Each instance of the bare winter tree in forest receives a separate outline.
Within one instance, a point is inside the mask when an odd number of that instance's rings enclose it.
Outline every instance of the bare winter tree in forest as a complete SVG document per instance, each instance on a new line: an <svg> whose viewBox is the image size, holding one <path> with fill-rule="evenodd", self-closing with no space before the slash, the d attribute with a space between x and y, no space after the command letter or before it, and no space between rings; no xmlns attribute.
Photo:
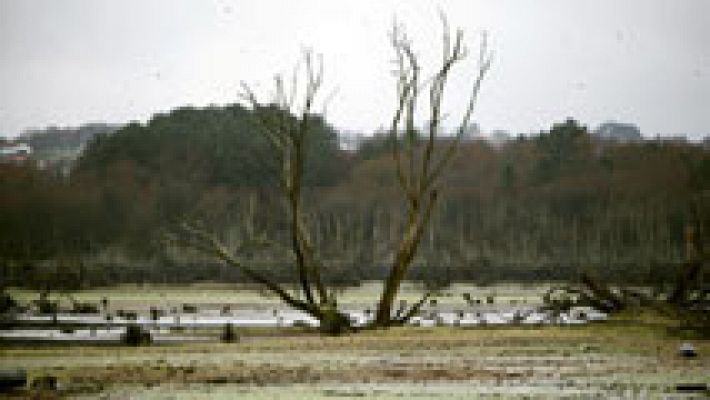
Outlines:
<svg viewBox="0 0 710 400"><path fill-rule="evenodd" d="M438 70L427 80L421 80L419 62L410 42L401 26L395 24L390 39L396 55L397 105L390 129L397 177L406 199L406 216L394 260L383 290L373 326L384 327L404 322L419 310L421 302L402 315L392 316L392 306L401 283L415 255L422 233L428 222L437 199L439 179L453 156L461 138L466 131L472 115L481 83L490 65L490 56L487 50L485 36L481 44L477 74L474 80L467 106L455 133L444 149L435 148L440 133L443 116L441 108L447 82L455 65L464 60L467 54L463 41L463 31L457 30L452 38L446 20L442 17L444 29L443 38L443 56ZM268 140L279 166L279 184L287 206L289 218L289 240L302 299L256 270L246 265L211 233L192 224L183 223L181 235L173 238L183 243L212 255L237 268L249 279L266 287L288 305L312 316L320 321L321 330L327 333L340 333L352 329L348 315L338 310L334 291L327 289L321 276L323 263L316 253L303 209L303 183L306 149L312 122L316 116L314 105L320 98L323 81L322 59L314 57L311 52L304 52L302 70L297 67L290 81L286 82L282 76L276 76L274 96L268 104L262 103L248 85L242 84L243 98L252 107L261 131ZM419 136L415 127L415 117L421 96L426 90L429 95L429 118L424 137ZM305 81L299 79L299 71L303 71Z"/></svg>

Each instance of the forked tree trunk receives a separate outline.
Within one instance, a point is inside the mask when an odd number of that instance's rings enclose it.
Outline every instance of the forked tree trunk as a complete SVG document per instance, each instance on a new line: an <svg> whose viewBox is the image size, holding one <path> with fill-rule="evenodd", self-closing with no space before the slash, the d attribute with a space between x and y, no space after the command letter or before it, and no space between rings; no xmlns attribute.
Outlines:
<svg viewBox="0 0 710 400"><path fill-rule="evenodd" d="M436 202L438 181L454 155L463 134L467 131L482 81L490 66L490 55L487 51L485 36L480 49L478 71L466 109L453 139L443 151L435 151L442 118L441 109L445 88L453 66L465 58L466 52L462 44L463 34L459 29L452 41L446 19L441 15L444 27L443 42L443 57L441 66L426 84L422 85L420 81L420 65L407 37L396 24L391 35L391 43L395 51L397 66L398 89L397 106L389 132L398 183L404 195L407 207L407 219L401 235L390 271L383 288L374 322L375 326L384 327L405 322L417 311L416 305L400 319L392 319L393 306L401 284L415 256L420 243L422 234L428 225ZM420 137L414 122L422 87L428 87L429 117L425 136ZM404 130L404 135L400 138L400 125Z"/></svg>
<svg viewBox="0 0 710 400"><path fill-rule="evenodd" d="M386 326L390 324L392 318L391 313L395 299L399 291L400 285L411 262L415 255L419 238L415 233L409 235L401 244L394 261L389 275L385 281L382 294L379 303L376 317L375 324L379 326ZM411 226L410 230L417 229Z"/></svg>
<svg viewBox="0 0 710 400"><path fill-rule="evenodd" d="M383 291L379 302L375 321L375 325L384 327L392 324L392 315L393 306L401 284L411 263L415 256L423 232L429 221L434 204L436 201L436 192L434 192L422 216L420 218L418 210L411 211L402 241L400 243L388 276L384 284Z"/></svg>

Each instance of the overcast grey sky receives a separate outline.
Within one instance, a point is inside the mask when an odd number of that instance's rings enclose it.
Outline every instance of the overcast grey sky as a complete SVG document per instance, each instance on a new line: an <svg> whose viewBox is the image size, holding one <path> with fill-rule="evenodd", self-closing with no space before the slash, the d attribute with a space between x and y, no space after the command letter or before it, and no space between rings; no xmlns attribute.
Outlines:
<svg viewBox="0 0 710 400"><path fill-rule="evenodd" d="M0 0L0 135L13 136L27 128L51 125L75 125L92 121L122 122L148 119L151 114L184 105L202 106L235 102L241 79L252 84L260 93L266 93L273 74L290 70L305 45L324 55L326 89L339 88L328 108L328 118L339 128L368 131L387 124L394 105L394 84L390 74L392 53L386 38L394 17L405 24L423 58L438 57L441 27L437 15L437 5L448 15L451 25L463 27L470 47L474 50L481 30L487 30L496 53L493 69L483 88L475 118L485 131L504 129L513 132L535 132L569 116L593 126L608 120L637 123L645 135L685 133L696 139L710 133L710 0L470 0L433 2L409 0L334 1L330 0L277 1L273 0ZM453 118L462 107L470 81L459 77L451 82L449 107ZM459 72L464 74L474 69L473 58Z"/></svg>

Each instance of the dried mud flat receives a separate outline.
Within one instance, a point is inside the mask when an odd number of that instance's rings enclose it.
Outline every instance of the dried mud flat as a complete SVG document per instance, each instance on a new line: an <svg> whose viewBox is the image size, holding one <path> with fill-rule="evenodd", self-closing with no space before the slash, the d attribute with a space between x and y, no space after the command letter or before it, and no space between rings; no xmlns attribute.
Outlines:
<svg viewBox="0 0 710 400"><path fill-rule="evenodd" d="M467 398L476 397L551 398L678 398L677 384L710 384L710 342L702 340L693 340L700 356L693 359L681 359L676 352L682 340L668 335L660 327L624 325L609 323L582 327L506 328L402 328L338 337L307 336L248 338L233 344L188 344L134 348L116 347L44 347L35 349L12 347L0 348L0 365L25 368L31 377L49 375L57 377L61 387L56 393L41 393L43 397L130 399L139 398L384 398ZM708 393L694 393L681 397L702 398Z"/></svg>

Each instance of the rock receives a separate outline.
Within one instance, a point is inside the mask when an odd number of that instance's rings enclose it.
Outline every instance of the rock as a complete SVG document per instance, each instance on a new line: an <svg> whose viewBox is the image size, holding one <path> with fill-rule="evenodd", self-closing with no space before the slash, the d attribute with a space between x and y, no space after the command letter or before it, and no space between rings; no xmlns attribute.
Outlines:
<svg viewBox="0 0 710 400"><path fill-rule="evenodd" d="M686 358L692 358L697 357L697 353L695 347L690 343L686 342L681 345L678 352L679 356Z"/></svg>

